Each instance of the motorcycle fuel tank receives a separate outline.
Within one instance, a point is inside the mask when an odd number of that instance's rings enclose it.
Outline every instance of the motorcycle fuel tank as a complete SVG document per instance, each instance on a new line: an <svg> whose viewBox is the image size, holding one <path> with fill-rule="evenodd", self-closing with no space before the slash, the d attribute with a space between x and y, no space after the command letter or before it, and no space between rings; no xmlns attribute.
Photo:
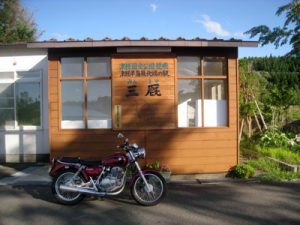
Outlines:
<svg viewBox="0 0 300 225"><path fill-rule="evenodd" d="M126 166L128 162L127 156L125 154L121 153L117 153L110 156L106 157L105 158L101 160L103 161L102 162L103 166Z"/></svg>

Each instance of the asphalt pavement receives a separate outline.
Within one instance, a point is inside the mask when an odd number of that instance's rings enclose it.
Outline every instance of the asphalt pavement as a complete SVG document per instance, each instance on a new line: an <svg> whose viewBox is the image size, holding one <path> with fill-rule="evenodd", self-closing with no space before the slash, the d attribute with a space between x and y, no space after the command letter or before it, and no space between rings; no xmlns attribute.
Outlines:
<svg viewBox="0 0 300 225"><path fill-rule="evenodd" d="M51 225L86 224L133 225L137 224L146 225L160 224L167 225L195 224L214 225L240 224L251 225L274 225L300 225L300 182L261 184L254 180L237 182L234 180L221 178L217 179L189 180L173 181L167 184L167 195L159 205L151 207L144 207L137 204L132 198L128 188L120 195L103 199L93 198L87 198L79 204L74 206L66 206L57 203L52 195L50 185L51 178L47 176L48 165L42 165L38 167L31 166L0 179L0 225Z"/></svg>

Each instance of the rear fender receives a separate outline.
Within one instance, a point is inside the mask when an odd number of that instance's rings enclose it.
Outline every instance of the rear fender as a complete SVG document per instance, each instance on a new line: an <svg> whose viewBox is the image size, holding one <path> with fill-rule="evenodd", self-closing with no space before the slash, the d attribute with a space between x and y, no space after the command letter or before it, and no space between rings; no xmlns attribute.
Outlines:
<svg viewBox="0 0 300 225"><path fill-rule="evenodd" d="M49 175L53 177L55 176L62 171L67 170L72 170L77 171L80 167L78 165L74 164L66 164L59 162L55 160L52 164L52 165L49 171Z"/></svg>
<svg viewBox="0 0 300 225"><path fill-rule="evenodd" d="M156 170L151 169L147 168L144 168L143 170L142 168L142 172L143 174L150 173L157 175L157 176L162 177L160 173ZM130 181L129 182L129 187L131 188L134 183L135 180L140 176L139 172L136 172L132 177Z"/></svg>

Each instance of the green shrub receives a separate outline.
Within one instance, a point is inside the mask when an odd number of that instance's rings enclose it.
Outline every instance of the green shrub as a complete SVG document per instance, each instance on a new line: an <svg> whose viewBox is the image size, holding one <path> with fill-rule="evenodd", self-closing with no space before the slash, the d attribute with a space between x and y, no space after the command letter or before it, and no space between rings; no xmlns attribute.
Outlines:
<svg viewBox="0 0 300 225"><path fill-rule="evenodd" d="M292 146L291 150L296 153L299 154L300 154L300 144L295 144L297 145Z"/></svg>
<svg viewBox="0 0 300 225"><path fill-rule="evenodd" d="M260 145L264 147L286 147L290 145L290 141L286 134L284 133L283 133L276 128L270 128L272 129L265 130L263 134L261 135L260 140Z"/></svg>
<svg viewBox="0 0 300 225"><path fill-rule="evenodd" d="M231 170L233 171L231 171L229 176L235 178L247 179L253 177L255 174L254 168L252 166L245 164L243 165L237 165Z"/></svg>

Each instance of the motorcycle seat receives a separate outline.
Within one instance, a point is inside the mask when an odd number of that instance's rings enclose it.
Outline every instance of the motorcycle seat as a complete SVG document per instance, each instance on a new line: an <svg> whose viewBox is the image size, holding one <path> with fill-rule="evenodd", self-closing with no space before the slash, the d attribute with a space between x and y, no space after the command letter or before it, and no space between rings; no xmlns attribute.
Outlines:
<svg viewBox="0 0 300 225"><path fill-rule="evenodd" d="M80 158L76 157L63 157L59 160L62 162L69 163L80 163L81 159L80 161Z"/></svg>
<svg viewBox="0 0 300 225"><path fill-rule="evenodd" d="M81 164L87 166L97 166L102 165L102 161L88 160L81 160Z"/></svg>
<svg viewBox="0 0 300 225"><path fill-rule="evenodd" d="M69 163L77 163L87 166L95 166L102 165L102 161L88 160L82 160L78 157L63 157L59 160L62 162Z"/></svg>

